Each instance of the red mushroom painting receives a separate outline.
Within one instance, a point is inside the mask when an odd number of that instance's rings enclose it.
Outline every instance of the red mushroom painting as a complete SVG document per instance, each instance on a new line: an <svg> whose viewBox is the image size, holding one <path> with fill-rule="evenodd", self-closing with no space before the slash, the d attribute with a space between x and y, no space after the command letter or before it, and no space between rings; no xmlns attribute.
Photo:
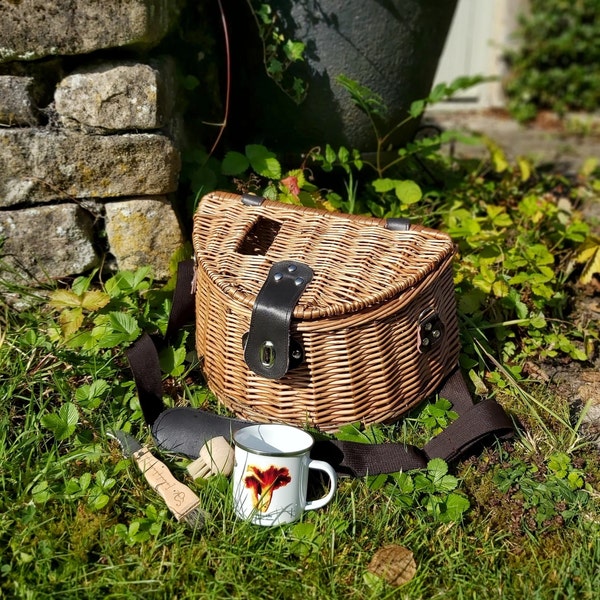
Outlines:
<svg viewBox="0 0 600 600"><path fill-rule="evenodd" d="M291 481L291 477L287 468L281 468L271 465L267 469L263 470L255 466L248 466L244 480L245 486L251 490L253 506L259 511L265 513L268 509L271 503L273 493L275 490L285 486Z"/></svg>

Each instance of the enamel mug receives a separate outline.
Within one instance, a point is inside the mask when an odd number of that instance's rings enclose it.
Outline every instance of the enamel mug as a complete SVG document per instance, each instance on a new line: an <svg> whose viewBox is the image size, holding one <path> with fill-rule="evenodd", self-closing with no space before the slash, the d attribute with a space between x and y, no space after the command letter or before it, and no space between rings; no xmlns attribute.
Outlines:
<svg viewBox="0 0 600 600"><path fill-rule="evenodd" d="M310 459L310 451L314 441L311 435L300 429L291 426L275 424L260 424L242 428L232 435L235 446L235 459L233 475L233 499L235 512L238 517L260 525L273 526L296 521L304 511L318 509L326 505L332 498L335 492L337 483L336 472L329 463ZM316 500L307 501L307 493L309 469L320 470L327 474L329 481L329 489L326 495Z"/></svg>

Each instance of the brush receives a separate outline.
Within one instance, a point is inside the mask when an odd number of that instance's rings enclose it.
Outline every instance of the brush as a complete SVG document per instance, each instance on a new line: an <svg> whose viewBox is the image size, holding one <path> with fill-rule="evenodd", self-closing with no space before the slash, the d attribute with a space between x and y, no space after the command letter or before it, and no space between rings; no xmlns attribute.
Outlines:
<svg viewBox="0 0 600 600"><path fill-rule="evenodd" d="M182 521L191 528L196 529L204 527L208 516L200 507L200 500L192 490L174 477L166 465L154 456L147 447L142 446L134 437L123 431L115 430L108 434L118 441L125 456L133 459L152 488L162 497L170 511L178 521Z"/></svg>
<svg viewBox="0 0 600 600"><path fill-rule="evenodd" d="M187 470L192 479L205 478L218 474L229 476L233 469L234 457L234 453L233 449L227 440L222 435L208 440L202 447L199 453L199 457L187 466Z"/></svg>

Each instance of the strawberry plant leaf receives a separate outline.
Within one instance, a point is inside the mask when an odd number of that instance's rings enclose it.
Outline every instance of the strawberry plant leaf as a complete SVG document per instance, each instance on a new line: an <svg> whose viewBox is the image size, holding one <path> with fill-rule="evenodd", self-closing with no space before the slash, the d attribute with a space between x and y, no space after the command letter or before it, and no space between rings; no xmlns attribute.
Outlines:
<svg viewBox="0 0 600 600"><path fill-rule="evenodd" d="M67 339L71 338L80 328L83 323L83 312L81 307L77 307L75 308L63 310L58 318L63 337Z"/></svg>
<svg viewBox="0 0 600 600"><path fill-rule="evenodd" d="M79 419L79 413L74 403L66 403L59 409L58 413L53 413L42 416L41 421L43 426L52 431L57 440L60 441L67 439L74 433Z"/></svg>
<svg viewBox="0 0 600 600"><path fill-rule="evenodd" d="M277 180L281 179L281 166L274 153L268 150L265 146L257 144L250 144L245 147L246 156L253 170L258 174L269 179Z"/></svg>
<svg viewBox="0 0 600 600"><path fill-rule="evenodd" d="M81 307L81 299L80 295L74 293L72 290L60 289L52 292L50 295L48 304L53 308L60 310L67 308Z"/></svg>
<svg viewBox="0 0 600 600"><path fill-rule="evenodd" d="M93 290L84 293L81 299L81 306L85 309L91 311L95 311L99 310L105 306L110 302L110 296L107 294L99 290Z"/></svg>
<svg viewBox="0 0 600 600"><path fill-rule="evenodd" d="M115 332L124 334L132 341L138 337L141 332L139 328L137 320L129 314L122 312L110 312L110 322Z"/></svg>

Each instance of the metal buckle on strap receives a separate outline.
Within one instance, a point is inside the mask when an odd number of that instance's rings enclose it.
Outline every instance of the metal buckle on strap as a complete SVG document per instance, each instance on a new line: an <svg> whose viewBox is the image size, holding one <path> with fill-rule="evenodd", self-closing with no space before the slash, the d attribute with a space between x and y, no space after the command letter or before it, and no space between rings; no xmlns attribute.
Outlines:
<svg viewBox="0 0 600 600"><path fill-rule="evenodd" d="M245 361L250 369L257 374L270 379L280 379L285 375L291 366L296 366L302 359L302 350L299 344L290 338L290 328L293 310L313 276L312 268L303 263L291 260L274 263L257 297L253 308L249 332L243 339Z"/></svg>

